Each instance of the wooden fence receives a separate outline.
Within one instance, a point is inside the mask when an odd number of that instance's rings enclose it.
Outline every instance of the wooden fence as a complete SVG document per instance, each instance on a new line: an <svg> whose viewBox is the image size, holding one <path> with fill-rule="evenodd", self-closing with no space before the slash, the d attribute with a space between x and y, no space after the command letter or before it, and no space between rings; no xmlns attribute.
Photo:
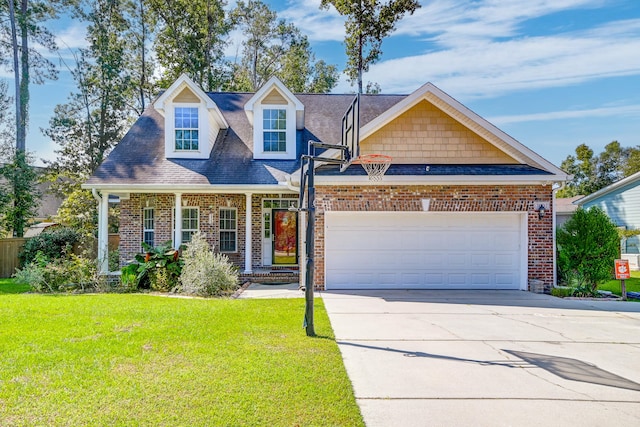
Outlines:
<svg viewBox="0 0 640 427"><path fill-rule="evenodd" d="M10 278L15 272L15 270L19 265L18 255L27 239L23 238L10 238L6 239L0 239L0 278ZM109 252L117 249L119 245L119 234L111 234L108 236ZM79 255L82 251L82 248L75 248L75 252ZM97 241L93 247L94 252L97 251Z"/></svg>
<svg viewBox="0 0 640 427"><path fill-rule="evenodd" d="M0 239L0 278L7 278L12 276L19 265L18 258L19 253L26 240L25 238L12 238L8 239Z"/></svg>

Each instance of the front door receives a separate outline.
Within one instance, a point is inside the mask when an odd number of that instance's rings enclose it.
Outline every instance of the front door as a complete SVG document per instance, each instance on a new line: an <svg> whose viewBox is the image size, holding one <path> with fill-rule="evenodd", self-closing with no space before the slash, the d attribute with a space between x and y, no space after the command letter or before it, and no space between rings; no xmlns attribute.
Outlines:
<svg viewBox="0 0 640 427"><path fill-rule="evenodd" d="M272 260L274 265L292 265L297 264L297 245L298 239L297 212L293 212L285 209L272 209L272 216L273 224L272 228L273 232L272 241Z"/></svg>

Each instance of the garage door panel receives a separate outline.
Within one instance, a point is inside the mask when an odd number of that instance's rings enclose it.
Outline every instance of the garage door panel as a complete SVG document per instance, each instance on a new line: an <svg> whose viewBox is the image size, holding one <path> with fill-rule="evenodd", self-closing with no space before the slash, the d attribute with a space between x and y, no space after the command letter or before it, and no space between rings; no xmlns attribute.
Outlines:
<svg viewBox="0 0 640 427"><path fill-rule="evenodd" d="M495 257L489 254L483 253L475 253L470 255L471 261L471 265L475 268L479 268L483 267L492 266L494 261Z"/></svg>
<svg viewBox="0 0 640 427"><path fill-rule="evenodd" d="M526 264L523 260L522 227L524 223L521 214L450 213L394 212L327 212L325 216L325 282L327 289L376 288L519 289Z"/></svg>

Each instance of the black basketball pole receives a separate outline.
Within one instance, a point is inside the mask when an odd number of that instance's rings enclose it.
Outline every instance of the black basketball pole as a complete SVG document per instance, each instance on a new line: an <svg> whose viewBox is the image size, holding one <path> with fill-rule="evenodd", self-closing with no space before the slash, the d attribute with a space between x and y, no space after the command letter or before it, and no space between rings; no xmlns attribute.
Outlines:
<svg viewBox="0 0 640 427"><path fill-rule="evenodd" d="M315 214L315 198L314 175L314 162L313 153L310 153L307 175L308 180L307 187L307 209L306 246L306 257L305 302L305 310L304 325L307 336L315 336L314 325L314 259L314 236ZM313 150L312 144L309 144L311 149Z"/></svg>
<svg viewBox="0 0 640 427"><path fill-rule="evenodd" d="M306 236L306 242L305 246L306 252L305 293L305 312L303 325L306 330L307 336L315 336L314 323L314 281L315 221L315 187L314 183L315 167L315 160L327 163L342 164L349 159L349 152L348 147L325 144L318 142L309 141L308 146L308 155L302 155L301 160L300 197L298 211L307 212ZM342 151L340 159L321 157L316 157L316 148L331 149L338 149ZM307 202L305 209L304 202L305 191L307 195ZM305 173L305 159L307 168ZM306 177L306 187L305 184L305 175Z"/></svg>

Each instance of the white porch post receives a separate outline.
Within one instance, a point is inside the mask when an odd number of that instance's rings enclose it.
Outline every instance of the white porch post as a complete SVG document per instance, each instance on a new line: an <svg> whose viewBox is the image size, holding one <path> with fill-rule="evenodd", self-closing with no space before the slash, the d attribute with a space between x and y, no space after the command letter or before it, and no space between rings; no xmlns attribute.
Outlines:
<svg viewBox="0 0 640 427"><path fill-rule="evenodd" d="M175 193L175 211L174 215L175 219L175 228L174 233L173 246L175 249L179 249L182 243L182 193Z"/></svg>
<svg viewBox="0 0 640 427"><path fill-rule="evenodd" d="M252 274L252 193L245 193L246 199L246 203L245 234L245 267L244 274Z"/></svg>
<svg viewBox="0 0 640 427"><path fill-rule="evenodd" d="M99 206L98 225L98 260L99 270L101 274L105 274L109 273L108 256L108 217L109 193L105 192L102 192Z"/></svg>

